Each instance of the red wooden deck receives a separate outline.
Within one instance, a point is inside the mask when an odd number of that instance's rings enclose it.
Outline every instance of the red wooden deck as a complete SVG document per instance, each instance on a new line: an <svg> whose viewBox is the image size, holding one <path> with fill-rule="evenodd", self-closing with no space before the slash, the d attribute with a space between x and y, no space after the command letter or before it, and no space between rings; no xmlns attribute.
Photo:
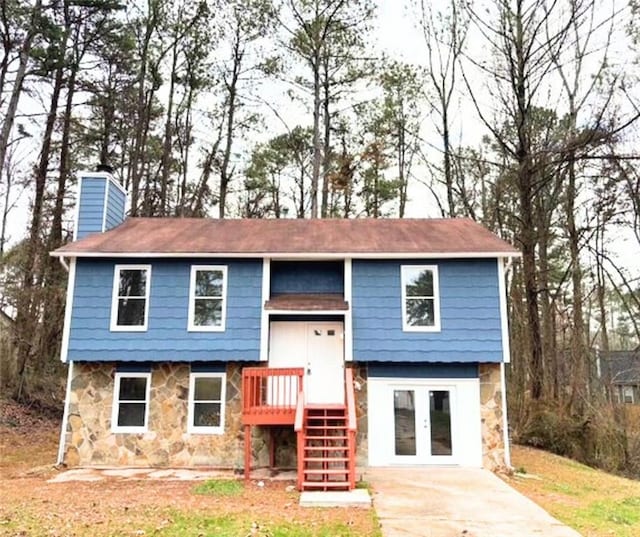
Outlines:
<svg viewBox="0 0 640 537"><path fill-rule="evenodd" d="M298 473L298 487L302 490L349 490L355 488L356 415L352 368L345 368L345 405L305 406L303 379L305 371L301 368L278 368L258 367L244 369L242 386L243 400L243 422L245 429L245 478L249 480L251 459L251 428L256 425L271 426L292 425L297 433ZM272 440L270 448L272 467L275 461L275 447Z"/></svg>

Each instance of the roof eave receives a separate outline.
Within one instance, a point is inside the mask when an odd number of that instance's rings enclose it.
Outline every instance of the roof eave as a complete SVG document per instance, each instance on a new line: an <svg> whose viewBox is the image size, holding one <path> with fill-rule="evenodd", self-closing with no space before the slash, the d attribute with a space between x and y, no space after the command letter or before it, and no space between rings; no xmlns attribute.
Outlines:
<svg viewBox="0 0 640 537"><path fill-rule="evenodd" d="M52 257L87 258L246 258L297 259L343 259L347 258L364 259L414 259L481 258L485 259L498 258L518 258L522 256L521 252L516 251L506 252L497 251L493 252L363 252L316 252L312 253L296 252L221 252L217 253L205 252L85 252L63 251L57 250L49 253Z"/></svg>

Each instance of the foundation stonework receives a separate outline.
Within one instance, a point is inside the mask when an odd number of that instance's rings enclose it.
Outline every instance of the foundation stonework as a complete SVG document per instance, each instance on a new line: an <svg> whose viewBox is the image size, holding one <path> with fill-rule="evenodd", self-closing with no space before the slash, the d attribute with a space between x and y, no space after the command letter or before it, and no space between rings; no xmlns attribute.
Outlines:
<svg viewBox="0 0 640 537"><path fill-rule="evenodd" d="M503 396L500 370L501 364L488 363L479 365L480 393L480 404L482 440L483 466L491 471L498 471L506 469L505 456L503 410L502 400Z"/></svg>
<svg viewBox="0 0 640 537"><path fill-rule="evenodd" d="M367 394L367 368L366 364L353 364L354 389L356 408L357 431L356 440L356 462L357 466L364 467L368 465L368 427Z"/></svg>
<svg viewBox="0 0 640 537"><path fill-rule="evenodd" d="M148 427L148 432L137 434L113 433L111 427L115 363L75 362L69 397L69 411L65 442L65 462L71 466L96 466L189 467L206 466L241 469L244 461L244 434L241 411L241 365L233 363L227 365L226 405L224 434L187 434L188 404L188 393L190 366L184 363L165 363L152 365ZM268 464L268 437L265 430L256 427L252 436L253 466L264 466Z"/></svg>
<svg viewBox="0 0 640 537"><path fill-rule="evenodd" d="M226 366L227 379L224 435L193 434L187 433L189 375L191 366L186 363L162 363L152 365L149 411L148 431L140 434L112 433L111 426L115 363L97 363L75 362L69 396L69 410L65 441L65 463L71 466L211 467L242 469L244 462L244 428L242 424L241 378L242 364L231 363ZM503 397L499 364L479 364L480 396L483 466L493 471L505 469L505 454L502 406ZM365 467L368 462L367 364L353 364L357 425L357 466ZM296 468L296 437L292 427L274 427L276 466L280 468ZM266 467L269 463L269 427L252 427L252 467Z"/></svg>

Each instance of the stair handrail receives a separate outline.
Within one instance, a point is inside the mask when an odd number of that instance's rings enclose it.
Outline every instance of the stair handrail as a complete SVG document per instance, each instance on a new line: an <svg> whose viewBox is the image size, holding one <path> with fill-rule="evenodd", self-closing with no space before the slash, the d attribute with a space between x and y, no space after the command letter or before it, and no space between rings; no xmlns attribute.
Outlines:
<svg viewBox="0 0 640 537"><path fill-rule="evenodd" d="M345 372L345 379L346 401L348 421L347 426L349 438L349 489L352 490L355 488L355 473L356 441L357 424L353 372L352 368L348 367Z"/></svg>
<svg viewBox="0 0 640 537"><path fill-rule="evenodd" d="M294 429L297 433L303 430L304 414L304 394L303 390L299 390L297 398L295 418Z"/></svg>
<svg viewBox="0 0 640 537"><path fill-rule="evenodd" d="M355 403L354 384L352 368L346 368L345 379L346 398L347 402L348 420L348 431L356 431L357 429L356 410Z"/></svg>
<svg viewBox="0 0 640 537"><path fill-rule="evenodd" d="M294 427L294 431L296 432L297 456L297 487L299 491L302 491L303 480L304 460L304 392L302 388L298 391Z"/></svg>

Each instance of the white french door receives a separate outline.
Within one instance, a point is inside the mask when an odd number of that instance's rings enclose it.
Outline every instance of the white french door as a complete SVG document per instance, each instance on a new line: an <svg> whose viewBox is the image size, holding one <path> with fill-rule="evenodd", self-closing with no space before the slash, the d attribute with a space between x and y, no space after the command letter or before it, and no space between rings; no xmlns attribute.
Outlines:
<svg viewBox="0 0 640 537"><path fill-rule="evenodd" d="M393 410L393 439L392 454L395 462L421 464L454 463L454 425L452 421L452 407L455 403L455 387L423 387L391 386Z"/></svg>
<svg viewBox="0 0 640 537"><path fill-rule="evenodd" d="M478 379L449 379L373 378L368 378L368 426L369 462L370 466L403 465L457 465L478 467L482 465L481 427Z"/></svg>

